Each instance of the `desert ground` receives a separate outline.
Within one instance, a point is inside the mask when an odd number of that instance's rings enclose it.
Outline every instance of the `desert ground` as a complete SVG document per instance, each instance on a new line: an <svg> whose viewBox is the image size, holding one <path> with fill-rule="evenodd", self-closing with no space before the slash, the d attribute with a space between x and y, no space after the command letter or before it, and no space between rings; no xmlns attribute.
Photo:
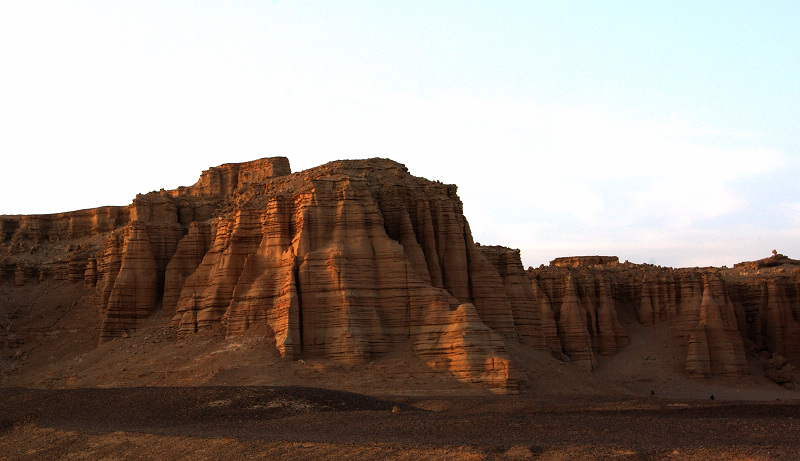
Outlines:
<svg viewBox="0 0 800 461"><path fill-rule="evenodd" d="M681 371L681 353L669 338L669 324L646 326L627 324L632 343L615 356L600 358L597 371L589 373L512 342L507 345L510 354L517 358L520 387L519 395L496 395L431 369L411 352L399 349L364 364L341 364L321 357L287 361L257 333L230 339L211 332L179 338L166 325L169 313L157 312L131 335L97 346L97 332L86 319L94 314L76 294L71 296L61 284L47 290L6 292L16 304L33 295L58 299L71 309L42 311L41 317L32 316L31 332L57 321L59 328L25 346L4 374L0 397L0 459L388 459L797 459L800 455L800 396L798 391L781 388L755 372L751 378L735 381L690 379Z"/></svg>
<svg viewBox="0 0 800 461"><path fill-rule="evenodd" d="M634 397L573 396L568 398L542 398L535 396L444 395L373 397L361 394L302 387L216 386L208 387L154 387L39 390L16 388L2 388L0 435L4 459L388 459L797 459L800 428L800 402L700 401Z"/></svg>

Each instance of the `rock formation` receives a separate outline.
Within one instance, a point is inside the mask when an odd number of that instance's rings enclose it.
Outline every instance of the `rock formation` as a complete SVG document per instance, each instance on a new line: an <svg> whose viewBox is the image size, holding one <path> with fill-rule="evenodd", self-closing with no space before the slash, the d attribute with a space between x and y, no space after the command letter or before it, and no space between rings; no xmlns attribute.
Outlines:
<svg viewBox="0 0 800 461"><path fill-rule="evenodd" d="M102 318L98 341L103 343L127 334L158 310L169 313L170 327L185 337L207 330L231 337L252 334L265 335L285 358L322 357L349 364L363 364L396 348L409 348L432 368L447 371L460 380L503 392L517 392L517 372L505 345L514 341L586 370L597 368L600 357L614 355L631 341L621 319L646 325L668 322L675 338L684 347L686 373L699 378L748 374L748 354L770 360L764 371L780 384L791 384L792 371L800 364L800 268L795 261L780 255L728 269L676 269L622 263L614 256L560 257L546 267L523 269L518 249L474 244L455 186L411 176L403 165L384 159L335 162L293 174L286 158L268 158L240 164L226 164L204 171L196 185L138 195L128 207L109 207L43 216L0 216L0 280L13 288L51 280L91 292Z"/></svg>
<svg viewBox="0 0 800 461"><path fill-rule="evenodd" d="M762 353L778 355L791 364L800 360L798 352L800 308L800 269L786 257L780 265L765 265L761 262L743 263L733 269L699 268L676 269L626 263L620 264L616 258L591 256L559 258L551 262L550 266L527 270L533 288L545 292L540 295L559 308L552 311L565 354L585 368L591 368L593 355L611 355L628 343L627 334L618 319L620 315L634 317L639 324L646 325L668 322L675 337L686 350L685 369L689 375L701 378L716 376L737 377L748 374L747 356L755 357Z"/></svg>
<svg viewBox="0 0 800 461"><path fill-rule="evenodd" d="M172 326L185 335L208 329L236 336L252 330L266 331L284 357L321 356L348 363L361 363L406 343L434 368L446 370L462 380L507 392L516 391L514 372L502 341L519 339L513 311L531 300L517 253L512 280L505 280L474 243L454 187L410 176L404 166L388 160L341 161L292 175L286 158L272 158L241 164L227 164L205 171L194 186L139 195L127 209L88 210L54 217L3 217L3 246L15 254L44 240L93 238L94 252L86 250L73 266L80 269L72 278L72 260L65 278L79 280L95 290L98 307L103 312L101 343L125 334L158 309L174 310ZM18 286L36 278L37 266L12 257L4 268ZM523 339L544 348L544 340L536 340L535 318L522 312Z"/></svg>

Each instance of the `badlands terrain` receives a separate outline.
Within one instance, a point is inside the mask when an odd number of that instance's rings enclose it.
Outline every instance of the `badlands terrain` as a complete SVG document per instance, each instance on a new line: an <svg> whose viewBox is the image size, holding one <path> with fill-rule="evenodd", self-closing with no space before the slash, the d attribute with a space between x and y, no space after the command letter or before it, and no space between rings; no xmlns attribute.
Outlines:
<svg viewBox="0 0 800 461"><path fill-rule="evenodd" d="M193 186L140 194L130 204L46 215L0 215L0 459L289 458L516 459L520 458L795 459L800 451L800 262L779 254L727 268L671 268L622 262L614 256L563 257L537 268L523 268L518 249L475 244L455 186L412 176L403 165L384 159L335 162L292 174L288 159L278 157L209 168Z"/></svg>

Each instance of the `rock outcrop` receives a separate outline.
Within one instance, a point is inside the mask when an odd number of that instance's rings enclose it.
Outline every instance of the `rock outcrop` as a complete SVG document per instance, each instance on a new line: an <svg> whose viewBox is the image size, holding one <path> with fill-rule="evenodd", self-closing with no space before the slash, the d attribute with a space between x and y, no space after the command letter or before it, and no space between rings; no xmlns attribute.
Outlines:
<svg viewBox="0 0 800 461"><path fill-rule="evenodd" d="M130 220L128 207L103 207L99 208L45 215L0 215L0 280L12 280L15 286L20 287L27 284L49 279L75 282L84 280L88 273L91 280L96 269L92 262L97 251L102 247L103 241L109 233L126 225Z"/></svg>
<svg viewBox="0 0 800 461"><path fill-rule="evenodd" d="M592 256L560 258L545 266L527 271L532 287L555 308L552 315L557 325L557 333L565 354L586 369L593 368L592 356L611 355L628 343L628 335L619 320L622 315L644 325L668 322L675 338L685 349L685 370L689 375L700 378L716 376L739 377L749 373L747 357L757 357L760 353L777 354L795 365L800 358L798 351L800 308L800 269L786 258L787 263L773 266L760 263L743 263L734 269L700 268L675 269L619 262L614 258Z"/></svg>
<svg viewBox="0 0 800 461"><path fill-rule="evenodd" d="M43 216L0 216L0 279L15 288L50 280L90 292L101 315L100 344L130 333L156 311L169 312L169 327L185 338L207 330L231 337L254 334L265 336L284 358L321 357L348 364L362 364L398 348L410 349L430 367L499 392L517 392L518 378L506 344L517 342L588 371L595 369L603 356L612 356L632 341L624 325L667 323L685 353L685 372L697 378L738 377L748 373L748 355L772 360L764 370L783 386L800 363L800 265L781 255L729 269L674 269L620 262L615 256L564 257L545 267L523 270L518 249L474 244L455 186L413 177L403 165L384 159L335 162L293 174L287 159L279 157L209 168L193 186L138 195L128 207L109 207Z"/></svg>
<svg viewBox="0 0 800 461"><path fill-rule="evenodd" d="M272 158L241 164L227 164L205 171L196 185L138 196L114 225L80 227L74 232L41 224L47 217L3 217L3 236L11 248L19 242L40 241L45 237L65 238L105 234L103 243L94 242L95 252L76 262L76 279L95 289L98 307L103 314L100 342L124 335L159 308L173 310L172 326L185 336L203 330L218 330L229 336L258 331L271 337L278 351L285 357L322 356L348 363L362 363L407 343L434 368L446 370L462 380L505 392L516 392L515 374L502 341L519 339L513 310L522 316L523 339L544 348L543 336L536 340L538 328L529 312L519 313L531 291L517 254L512 279L504 279L474 243L454 186L412 177L404 166L388 160L340 161L292 175L286 158ZM36 276L35 265L16 264L13 279L19 285Z"/></svg>
<svg viewBox="0 0 800 461"><path fill-rule="evenodd" d="M790 265L793 266L800 266L800 260L795 260L779 253L775 250L773 250L773 256L755 261L742 262L735 264L733 268L748 269L757 269Z"/></svg>

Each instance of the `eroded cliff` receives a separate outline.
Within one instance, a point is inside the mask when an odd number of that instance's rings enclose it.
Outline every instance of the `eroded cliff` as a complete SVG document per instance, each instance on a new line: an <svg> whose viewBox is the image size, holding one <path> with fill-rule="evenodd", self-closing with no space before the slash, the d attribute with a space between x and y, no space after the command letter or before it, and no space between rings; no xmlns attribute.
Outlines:
<svg viewBox="0 0 800 461"><path fill-rule="evenodd" d="M94 288L102 319L100 343L131 332L157 309L175 310L171 325L185 336L204 330L218 330L231 337L253 330L269 336L284 357L321 356L348 363L363 363L402 344L408 344L434 368L447 370L460 379L510 393L516 390L515 376L502 340L518 340L511 302L499 274L474 244L455 187L411 176L403 165L384 159L335 162L292 175L285 157L212 167L192 186L138 196L115 225L88 227L81 235L101 236L70 265L80 268L72 278ZM4 247L25 250L25 242L77 237L51 225L43 230L34 217L4 218ZM21 258L9 257L5 264L18 286L44 270L26 267Z"/></svg>
<svg viewBox="0 0 800 461"><path fill-rule="evenodd" d="M517 392L519 375L508 345L518 344L591 372L603 357L614 356L632 341L626 326L669 324L674 339L682 346L685 373L697 378L740 377L749 373L748 358L763 361L767 377L791 387L800 358L800 266L782 255L730 269L674 269L624 263L611 256L557 258L547 267L524 270L518 249L474 244L456 187L412 176L403 165L384 159L335 162L292 174L287 159L280 157L210 168L191 186L138 195L128 207L107 207L53 215L0 217L0 279L14 291L48 281L73 286L76 307L92 301L99 315L97 341L102 344L131 333L156 312L167 313L169 329L185 339L206 331L230 338L251 335L263 337L286 359L321 357L345 364L364 364L398 349L409 350L432 369L445 371L460 380L502 392ZM4 352L8 358L17 355L26 336L13 320L31 306L17 305L24 296L10 296L3 303Z"/></svg>
<svg viewBox="0 0 800 461"><path fill-rule="evenodd" d="M778 254L776 259L738 265L735 269L717 268L665 268L644 264L619 263L618 258L598 257L559 258L546 266L526 271L531 283L553 308L553 316L558 326L558 335L566 355L586 369L594 368L593 357L597 355L612 355L629 341L619 318L642 325L669 324L673 337L683 348L686 374L700 378L719 376L737 378L749 374L748 357L779 362L781 367L799 364L798 343L800 339L799 318L800 266ZM786 385L790 379L775 380Z"/></svg>

